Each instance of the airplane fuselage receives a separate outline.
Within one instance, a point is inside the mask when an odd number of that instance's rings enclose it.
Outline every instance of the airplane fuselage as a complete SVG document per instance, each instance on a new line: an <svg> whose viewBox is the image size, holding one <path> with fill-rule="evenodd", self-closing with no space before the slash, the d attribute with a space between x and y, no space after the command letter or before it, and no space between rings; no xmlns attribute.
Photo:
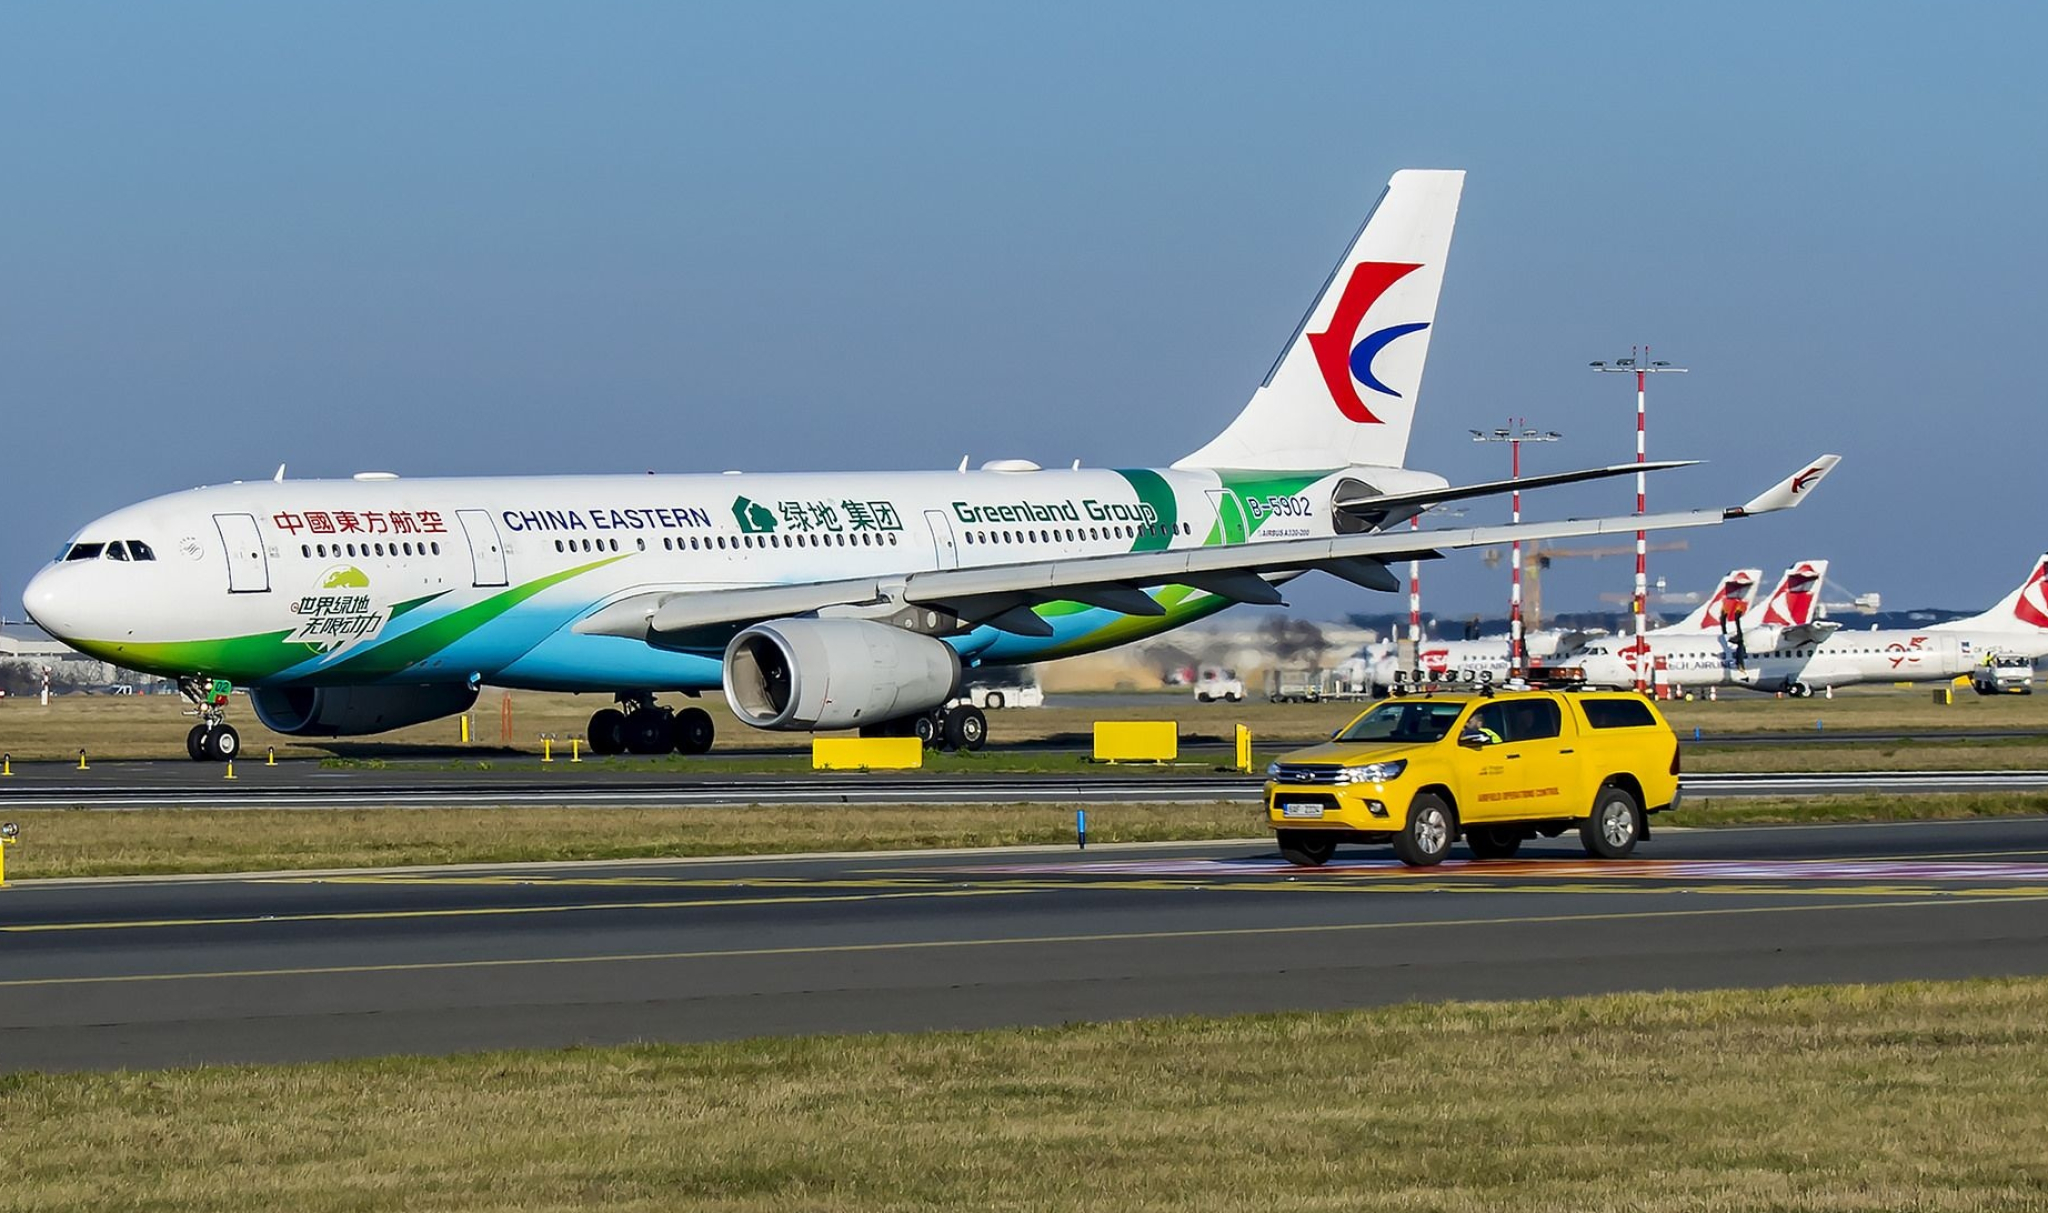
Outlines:
<svg viewBox="0 0 2048 1213"><path fill-rule="evenodd" d="M701 591L862 577L1333 534L1332 496L1341 481L1393 492L1441 486L1441 477L1402 469L1264 474L1165 469L322 480L239 483L156 497L86 525L24 595L31 614L72 645L119 666L167 676L202 674L254 686L470 683L568 691L699 690L720 686L720 653L576 632L573 624L611 602L650 590ZM1230 600L1181 585L1149 590L1166 613L1139 617L1069 602L1037 606L1053 635L1029 637L984 626L947 639L967 663L1014 664L1094 651L1174 628L1229 606ZM124 560L90 546L120 543Z"/></svg>

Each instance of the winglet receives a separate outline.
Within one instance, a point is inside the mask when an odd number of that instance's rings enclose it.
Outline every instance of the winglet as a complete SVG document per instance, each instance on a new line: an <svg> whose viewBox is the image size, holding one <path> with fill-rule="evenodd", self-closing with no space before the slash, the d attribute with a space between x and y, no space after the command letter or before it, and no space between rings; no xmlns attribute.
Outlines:
<svg viewBox="0 0 2048 1213"><path fill-rule="evenodd" d="M1809 496L1814 488L1840 461L1840 455L1828 454L1816 459L1802 469L1740 507L1729 510L1727 516L1736 517L1775 511L1796 507Z"/></svg>

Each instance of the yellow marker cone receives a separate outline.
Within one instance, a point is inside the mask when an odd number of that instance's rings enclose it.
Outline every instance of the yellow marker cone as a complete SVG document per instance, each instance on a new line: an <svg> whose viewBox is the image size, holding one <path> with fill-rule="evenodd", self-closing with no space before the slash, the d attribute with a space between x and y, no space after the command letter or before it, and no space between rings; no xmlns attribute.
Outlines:
<svg viewBox="0 0 2048 1213"><path fill-rule="evenodd" d="M274 747L267 747L266 752L266 761L265 765L274 767L276 765Z"/></svg>
<svg viewBox="0 0 2048 1213"><path fill-rule="evenodd" d="M85 770L89 769L87 761L85 749L81 748L79 752L78 770Z"/></svg>
<svg viewBox="0 0 2048 1213"><path fill-rule="evenodd" d="M233 780L237 778L234 772L233 760L231 758L226 761L226 766L224 778L228 780Z"/></svg>
<svg viewBox="0 0 2048 1213"><path fill-rule="evenodd" d="M572 737L572 755L571 762L580 763L580 743L581 739Z"/></svg>
<svg viewBox="0 0 2048 1213"><path fill-rule="evenodd" d="M11 754L6 755L0 755L0 776L11 776Z"/></svg>
<svg viewBox="0 0 2048 1213"><path fill-rule="evenodd" d="M543 756L541 761L544 763L551 763L554 761L552 757L552 738L543 736Z"/></svg>

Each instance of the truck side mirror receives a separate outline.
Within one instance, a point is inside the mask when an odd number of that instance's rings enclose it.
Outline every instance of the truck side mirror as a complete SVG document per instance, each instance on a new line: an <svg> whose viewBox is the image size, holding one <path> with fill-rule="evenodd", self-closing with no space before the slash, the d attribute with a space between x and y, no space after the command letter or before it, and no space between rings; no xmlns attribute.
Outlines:
<svg viewBox="0 0 2048 1213"><path fill-rule="evenodd" d="M1458 745L1474 748L1482 748L1490 742L1485 733L1475 728L1462 732L1458 738Z"/></svg>

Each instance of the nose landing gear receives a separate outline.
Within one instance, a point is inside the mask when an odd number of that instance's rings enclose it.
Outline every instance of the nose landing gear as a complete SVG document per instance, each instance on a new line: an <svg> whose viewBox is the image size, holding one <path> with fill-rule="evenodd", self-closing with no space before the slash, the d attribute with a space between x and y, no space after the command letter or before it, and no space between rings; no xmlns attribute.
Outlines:
<svg viewBox="0 0 2048 1213"><path fill-rule="evenodd" d="M239 731L225 722L225 708L233 687L224 680L191 677L178 679L179 692L194 706L191 714L199 716L199 722L188 731L186 742L188 757L197 762L225 762L237 757L240 751Z"/></svg>

